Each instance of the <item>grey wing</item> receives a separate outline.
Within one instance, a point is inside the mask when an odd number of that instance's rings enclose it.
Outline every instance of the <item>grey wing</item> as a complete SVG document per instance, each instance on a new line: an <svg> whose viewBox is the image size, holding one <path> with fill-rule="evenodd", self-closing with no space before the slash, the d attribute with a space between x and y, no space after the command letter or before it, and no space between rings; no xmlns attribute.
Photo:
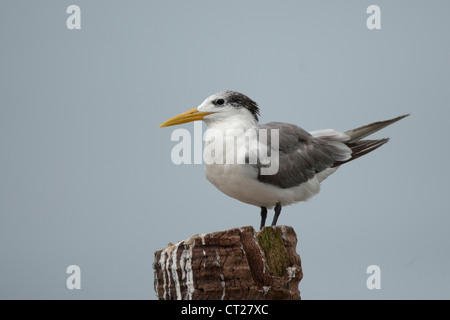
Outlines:
<svg viewBox="0 0 450 320"><path fill-rule="evenodd" d="M308 132L297 126L291 124L278 122L271 122L266 124L258 125L257 129L267 129L267 145L271 146L270 131L274 129L279 129L279 163L278 172L272 175L262 175L261 170L262 164L255 165L259 168L258 180L264 183L272 184L281 188L288 188L297 186L311 179L318 173L328 168L332 167L335 162L342 157L342 146L350 153L350 149L346 149L345 144L339 141L330 141L329 137L316 138Z"/></svg>

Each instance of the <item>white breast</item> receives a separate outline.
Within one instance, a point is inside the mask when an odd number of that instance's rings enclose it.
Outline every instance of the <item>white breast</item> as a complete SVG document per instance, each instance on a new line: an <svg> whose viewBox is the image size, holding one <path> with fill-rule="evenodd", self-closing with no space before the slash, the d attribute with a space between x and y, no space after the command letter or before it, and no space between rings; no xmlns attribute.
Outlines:
<svg viewBox="0 0 450 320"><path fill-rule="evenodd" d="M257 178L258 170L248 165L225 165L214 164L205 166L205 170L206 178L215 186L224 193L229 196L243 202L260 207L263 206L269 209L273 208L278 202L283 206L289 205L301 201L305 201L320 191L320 181L315 177L307 182L295 187L284 189L268 184L260 182Z"/></svg>

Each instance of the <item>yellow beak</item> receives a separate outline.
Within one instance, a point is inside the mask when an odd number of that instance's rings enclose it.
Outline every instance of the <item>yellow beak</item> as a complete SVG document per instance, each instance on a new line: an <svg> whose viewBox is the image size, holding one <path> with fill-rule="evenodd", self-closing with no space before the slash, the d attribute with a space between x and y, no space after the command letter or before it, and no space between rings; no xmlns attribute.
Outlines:
<svg viewBox="0 0 450 320"><path fill-rule="evenodd" d="M178 115L162 123L159 127L164 127L176 125L193 121L197 120L201 120L206 116L212 113L210 112L199 112L196 107L193 109Z"/></svg>

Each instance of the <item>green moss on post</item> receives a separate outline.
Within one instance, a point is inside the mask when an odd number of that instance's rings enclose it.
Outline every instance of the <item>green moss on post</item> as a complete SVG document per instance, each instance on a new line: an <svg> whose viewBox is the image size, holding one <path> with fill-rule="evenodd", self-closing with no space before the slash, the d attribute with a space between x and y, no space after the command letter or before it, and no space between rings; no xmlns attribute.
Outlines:
<svg viewBox="0 0 450 320"><path fill-rule="evenodd" d="M261 247L264 252L266 261L270 271L281 277L286 275L288 265L282 232L280 228L265 227L258 236L258 241Z"/></svg>

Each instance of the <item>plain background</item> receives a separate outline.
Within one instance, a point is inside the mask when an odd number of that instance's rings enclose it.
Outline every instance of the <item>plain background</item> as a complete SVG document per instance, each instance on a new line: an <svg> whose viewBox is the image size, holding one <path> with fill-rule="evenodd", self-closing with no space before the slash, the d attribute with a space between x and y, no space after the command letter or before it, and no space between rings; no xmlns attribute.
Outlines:
<svg viewBox="0 0 450 320"><path fill-rule="evenodd" d="M450 178L449 162L450 42L449 1L42 1L1 1L0 18L0 299L155 299L152 264L154 251L193 235L249 225L259 226L259 209L226 197L205 179L202 165L174 165L171 161L171 132L178 127L159 129L158 125L172 116L197 106L208 96L225 88L242 92L260 103L261 122L282 121L294 123L308 130L331 128L343 131L408 113L412 115L372 137L392 137L390 142L374 152L341 168L323 183L321 193L308 202L284 208L278 223L293 226L298 234L297 252L301 255L304 277L300 284L302 299L450 299L448 182ZM81 7L81 30L66 29L66 8L73 3ZM81 290L66 289L66 268L73 263L81 267ZM381 7L381 31L366 28L367 7L373 3ZM381 290L368 290L366 267L375 264L381 267ZM193 123L182 125L192 132Z"/></svg>

